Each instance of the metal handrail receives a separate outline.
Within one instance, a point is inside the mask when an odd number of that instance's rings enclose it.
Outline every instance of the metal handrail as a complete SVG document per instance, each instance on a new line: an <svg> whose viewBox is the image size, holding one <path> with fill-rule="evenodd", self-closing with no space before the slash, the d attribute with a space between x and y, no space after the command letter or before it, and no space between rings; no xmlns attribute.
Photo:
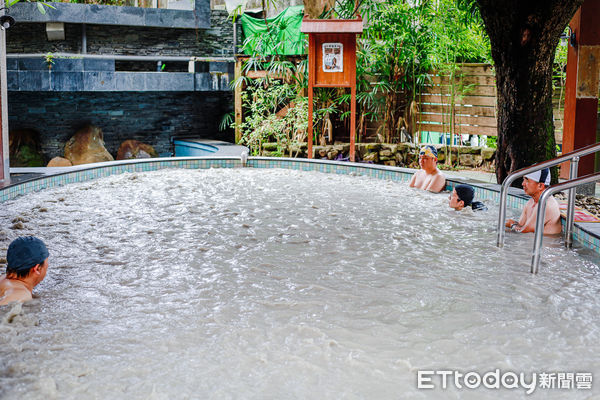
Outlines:
<svg viewBox="0 0 600 400"><path fill-rule="evenodd" d="M600 143L595 143L547 161L541 162L525 168L518 170L507 176L502 184L501 188L499 208L497 246L503 247L505 232L504 228L506 216L506 212L508 189L515 180L528 174L545 168L554 166L567 161L571 161L570 176L569 182L577 177L577 169L579 158L580 157L600 151ZM566 229L565 233L566 237L565 243L569 248L572 243L572 236L574 212L575 194L575 190L571 189L568 196L567 218Z"/></svg>
<svg viewBox="0 0 600 400"><path fill-rule="evenodd" d="M585 176L555 185L544 190L539 199L538 204L537 216L535 230L535 236L533 248L533 254L531 268L531 273L537 274L539 269L540 255L540 249L542 244L546 204L549 197L560 191L570 189L572 193L575 191L575 187L600 180L600 172L597 173L586 175Z"/></svg>

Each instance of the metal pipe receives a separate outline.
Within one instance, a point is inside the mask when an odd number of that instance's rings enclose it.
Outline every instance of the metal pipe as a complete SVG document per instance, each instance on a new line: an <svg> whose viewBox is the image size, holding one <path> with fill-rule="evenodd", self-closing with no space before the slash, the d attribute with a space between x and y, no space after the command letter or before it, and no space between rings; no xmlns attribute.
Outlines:
<svg viewBox="0 0 600 400"><path fill-rule="evenodd" d="M567 213L565 235L565 245L567 248L571 248L573 243L572 232L573 234L574 214L576 191L575 187L568 190L568 198ZM577 178L578 170L579 157L575 157L571 160L570 167L570 180L573 180Z"/></svg>
<svg viewBox="0 0 600 400"><path fill-rule="evenodd" d="M547 199L551 195L552 191L548 188L543 192L538 201L538 205L534 235L533 255L531 268L530 273L537 274L539 268L540 250L543 239L543 234L545 214Z"/></svg>
<svg viewBox="0 0 600 400"><path fill-rule="evenodd" d="M600 143L595 143L553 159L535 164L531 166L515 171L506 178L502 184L500 195L499 209L497 244L498 247L503 247L503 243L505 234L504 230L504 226L506 214L506 206L508 190L513 181L527 174L547 167L551 167L572 159L576 157L580 157L600 151Z"/></svg>
<svg viewBox="0 0 600 400"><path fill-rule="evenodd" d="M500 198L499 211L498 226L497 247L503 247L505 232L504 228L506 215L507 199L508 191L510 186L519 176L515 173L508 176L504 181L501 187Z"/></svg>
<svg viewBox="0 0 600 400"><path fill-rule="evenodd" d="M152 55L141 56L119 55L91 54L65 53L52 53L55 58L65 57L63 58L76 58L99 59L106 59L124 61L176 61L187 62L191 61L206 62L235 62L235 57L207 57L185 56L174 56ZM7 54L7 58L28 58L45 57L47 54L37 53L17 53Z"/></svg>
<svg viewBox="0 0 600 400"><path fill-rule="evenodd" d="M543 239L543 233L545 212L547 199L556 192L574 188L578 186L600 180L600 172L597 173L586 175L582 177L555 185L546 189L541 195L538 202L538 206L534 236L533 254L531 268L531 273L537 274L539 269L540 255L540 251Z"/></svg>

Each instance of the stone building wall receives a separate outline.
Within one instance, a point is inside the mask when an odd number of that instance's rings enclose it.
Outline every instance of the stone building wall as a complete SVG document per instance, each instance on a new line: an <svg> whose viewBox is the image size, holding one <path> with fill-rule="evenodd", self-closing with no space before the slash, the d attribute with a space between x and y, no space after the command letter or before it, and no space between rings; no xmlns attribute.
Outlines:
<svg viewBox="0 0 600 400"><path fill-rule="evenodd" d="M80 127L88 123L98 126L103 130L107 150L115 156L121 141L133 139L152 145L162 157L171 154L171 136L188 136L229 141L234 141L233 131L219 132L218 127L224 114L231 111L233 106L233 95L231 91L191 92L166 91L162 92L65 92L57 91L35 92L8 91L9 130L32 129L40 132L42 152L47 161L63 154L64 144ZM138 26L86 25L87 54L124 55L154 55L216 57L233 55L233 26L225 10L211 10L211 27L207 29L163 28ZM82 53L82 24L65 23L65 40L47 41L45 22L21 22L7 31L7 53ZM148 62L119 62L117 70L156 70L156 61ZM187 71L187 63L168 63L166 71ZM232 68L226 63L219 63L227 70ZM119 68L122 63L132 64Z"/></svg>
<svg viewBox="0 0 600 400"><path fill-rule="evenodd" d="M103 25L86 24L87 54L134 55L197 56L233 56L233 26L225 10L212 10L211 15L211 29L185 29ZM65 23L65 40L55 41L48 41L45 33L46 25L42 23L18 23L7 31L7 53L46 53L50 52L81 53L82 41L82 25Z"/></svg>
<svg viewBox="0 0 600 400"><path fill-rule="evenodd" d="M9 97L9 123L11 131L22 129L34 129L40 133L42 152L47 161L56 156L62 156L65 142L75 133L78 128L88 123L98 126L103 130L107 150L115 156L121 142L128 139L134 139L152 145L162 157L171 154L170 137L175 136L190 136L229 141L233 141L233 130L219 132L218 127L221 117L232 108L232 94L227 92L213 93L209 96L201 92L53 92L10 92Z"/></svg>

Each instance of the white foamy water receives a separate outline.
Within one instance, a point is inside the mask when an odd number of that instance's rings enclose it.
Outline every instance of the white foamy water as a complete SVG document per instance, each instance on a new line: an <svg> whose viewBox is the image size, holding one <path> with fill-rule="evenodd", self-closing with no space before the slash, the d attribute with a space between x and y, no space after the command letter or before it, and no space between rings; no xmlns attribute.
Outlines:
<svg viewBox="0 0 600 400"><path fill-rule="evenodd" d="M558 239L545 239L539 276L529 275L533 235L508 234L504 249L495 248L496 207L486 213L456 212L447 207L447 196L409 189L408 185L360 177L281 170L216 169L208 170L172 170L116 176L28 195L0 206L0 255L17 235L33 234L45 240L51 252L48 276L35 290L39 298L21 308L0 307L0 399L453 399L525 398L524 390L417 390L417 370L507 371L526 372L590 372L600 380L600 281L595 261L584 249L565 250ZM596 381L593 390L538 390L529 398L582 399L598 393ZM24 229L12 229L15 219Z"/></svg>

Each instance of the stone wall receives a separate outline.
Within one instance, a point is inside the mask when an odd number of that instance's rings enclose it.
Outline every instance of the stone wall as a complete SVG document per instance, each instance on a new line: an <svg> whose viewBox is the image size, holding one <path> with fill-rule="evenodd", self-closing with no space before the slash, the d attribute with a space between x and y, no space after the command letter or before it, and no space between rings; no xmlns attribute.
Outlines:
<svg viewBox="0 0 600 400"><path fill-rule="evenodd" d="M356 148L357 161L361 161L392 166L409 167L418 167L418 155L419 147L409 143L391 144L369 143L357 143ZM454 146L451 150L451 158L453 163L459 162L460 166L471 167L491 167L495 156L495 149L479 147L461 146ZM347 142L325 146L313 146L313 158L334 160L348 158L350 146ZM290 148L278 149L277 143L265 143L262 147L261 156L290 156ZM292 146L291 157L307 157L307 144L303 143L299 146ZM438 150L438 162L443 163L446 159L446 147L439 145L434 145Z"/></svg>
<svg viewBox="0 0 600 400"><path fill-rule="evenodd" d="M162 157L171 154L170 137L175 136L189 136L229 141L233 141L233 130L219 132L218 127L221 117L227 112L231 111L233 100L231 93L149 92L142 93L136 92L9 92L9 131L28 128L40 132L42 152L47 161L56 156L62 156L65 142L75 133L78 128L88 123L99 126L103 131L107 149L114 157L121 142L128 139L134 139L152 145Z"/></svg>
<svg viewBox="0 0 600 400"><path fill-rule="evenodd" d="M227 12L222 10L212 10L211 15L211 29L186 29L104 25L86 24L87 53L92 54L185 56L233 56L233 28L231 20L227 18ZM65 40L59 41L47 41L44 23L18 23L7 31L7 53L46 53L50 52L81 53L82 39L82 25L65 23Z"/></svg>
<svg viewBox="0 0 600 400"><path fill-rule="evenodd" d="M18 22L35 22L39 23L54 22L79 23L107 25L149 26L161 28L210 28L210 0L194 0L193 4L188 2L184 7L170 7L171 5L163 4L161 8L105 5L101 4L79 4L68 2L57 2L44 8L43 13L38 10L39 5L34 2L18 2L10 7L10 13ZM126 3L133 4L132 0ZM97 2L85 2L89 3L99 3Z"/></svg>
<svg viewBox="0 0 600 400"><path fill-rule="evenodd" d="M174 91L162 92L64 92L54 88L47 92L13 91L8 88L9 130L34 129L40 133L42 150L46 161L63 154L64 144L81 126L90 123L100 127L103 131L107 149L114 157L121 142L128 139L134 139L152 145L162 157L171 154L170 138L174 136L188 136L230 141L234 140L233 131L219 132L218 126L223 115L232 110L233 96L231 92L205 92L201 93ZM204 57L229 56L233 55L233 26L225 10L211 10L211 28L205 29L167 28L86 24L87 54L128 55L200 56ZM7 53L82 53L82 24L65 23L65 40L48 42L45 30L47 24L19 22L7 32ZM148 63L150 70L155 71L156 62ZM187 65L180 67L187 71Z"/></svg>

